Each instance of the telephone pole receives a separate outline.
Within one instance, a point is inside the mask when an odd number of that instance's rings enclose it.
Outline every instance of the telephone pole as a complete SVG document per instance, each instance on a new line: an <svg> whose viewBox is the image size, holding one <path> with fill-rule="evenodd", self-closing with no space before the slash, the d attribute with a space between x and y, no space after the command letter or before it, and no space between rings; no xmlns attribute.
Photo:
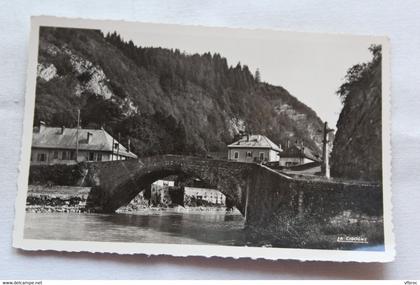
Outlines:
<svg viewBox="0 0 420 285"><path fill-rule="evenodd" d="M329 155L328 142L329 144L328 135L329 133L334 131L333 129L329 129L328 127L328 123L326 122L324 123L323 138L323 153L322 170L321 168L322 173L326 178L330 178L329 156Z"/></svg>
<svg viewBox="0 0 420 285"><path fill-rule="evenodd" d="M120 133L118 133L118 138L117 153L117 160L120 160L119 152L120 150L120 142L121 140Z"/></svg>
<svg viewBox="0 0 420 285"><path fill-rule="evenodd" d="M77 164L78 161L79 144L79 135L80 119L80 109L78 109L77 112L77 120L76 137L76 156L75 158Z"/></svg>

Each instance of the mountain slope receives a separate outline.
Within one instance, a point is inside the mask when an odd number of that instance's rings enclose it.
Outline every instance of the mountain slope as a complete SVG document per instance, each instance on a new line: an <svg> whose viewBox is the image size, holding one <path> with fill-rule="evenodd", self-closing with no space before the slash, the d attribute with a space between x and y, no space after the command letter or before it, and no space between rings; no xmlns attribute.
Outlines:
<svg viewBox="0 0 420 285"><path fill-rule="evenodd" d="M315 112L292 96L283 88L259 82L245 65L228 66L227 60L218 54L188 55L177 50L137 47L131 42L124 42L116 33L104 36L100 31L43 27L40 31L40 43L38 65L38 74L34 125L43 119L48 125L61 126L75 126L77 109L81 109L82 126L103 127L116 137L120 136L124 145L130 137L133 151L141 156L163 153L177 153L201 155L207 155L211 153L224 153L227 145L241 132L245 131L269 136L273 141L284 145L288 141L303 141L305 145L319 151L321 144L321 139L317 131L322 128L322 123Z"/></svg>

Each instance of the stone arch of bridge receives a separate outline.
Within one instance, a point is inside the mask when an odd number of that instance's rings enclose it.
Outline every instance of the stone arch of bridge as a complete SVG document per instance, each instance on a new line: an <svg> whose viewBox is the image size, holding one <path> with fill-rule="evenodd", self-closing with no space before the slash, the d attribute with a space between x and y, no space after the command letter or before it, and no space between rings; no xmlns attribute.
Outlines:
<svg viewBox="0 0 420 285"><path fill-rule="evenodd" d="M113 212L122 206L126 205L140 193L156 181L172 175L183 175L200 179L211 188L219 191L231 200L234 206L244 215L245 211L245 188L240 178L225 171L220 171L217 167L200 170L195 165L175 164L162 163L161 165L154 165L151 167L143 167L134 172L132 171L110 191L102 204L103 212Z"/></svg>

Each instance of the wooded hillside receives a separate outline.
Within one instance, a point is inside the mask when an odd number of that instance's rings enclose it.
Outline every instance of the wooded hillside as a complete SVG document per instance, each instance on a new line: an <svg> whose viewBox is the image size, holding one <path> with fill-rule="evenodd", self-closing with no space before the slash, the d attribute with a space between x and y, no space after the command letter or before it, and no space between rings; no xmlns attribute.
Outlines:
<svg viewBox="0 0 420 285"><path fill-rule="evenodd" d="M47 125L75 127L76 123L77 109L81 109L82 127L103 127L115 137L120 136L124 145L130 137L133 151L140 156L166 153L204 155L216 153L225 153L227 144L231 143L239 133L244 132L266 135L276 143L286 144L286 140L299 140L316 151L321 149L321 137L317 131L322 128L322 123L314 111L289 94L283 87L271 85L260 81L247 66L239 63L232 67L221 54L186 54L178 50L135 46L132 41L126 42L116 33L105 35L100 31L90 30L43 27L40 31L40 42L34 126L42 119Z"/></svg>

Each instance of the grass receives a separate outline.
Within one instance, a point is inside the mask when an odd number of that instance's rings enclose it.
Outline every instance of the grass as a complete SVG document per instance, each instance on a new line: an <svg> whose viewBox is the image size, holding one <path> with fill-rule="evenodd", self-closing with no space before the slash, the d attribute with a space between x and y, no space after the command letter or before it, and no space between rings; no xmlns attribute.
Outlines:
<svg viewBox="0 0 420 285"><path fill-rule="evenodd" d="M247 229L250 241L258 246L265 246L295 248L326 249L353 250L364 244L356 243L345 243L336 241L338 237L357 237L366 238L368 242L368 246L382 245L384 241L383 219L379 217L364 217L345 219L344 218L339 221L332 219L326 221L307 216L298 219L294 217L286 215L276 215L267 227L256 227L248 226Z"/></svg>

